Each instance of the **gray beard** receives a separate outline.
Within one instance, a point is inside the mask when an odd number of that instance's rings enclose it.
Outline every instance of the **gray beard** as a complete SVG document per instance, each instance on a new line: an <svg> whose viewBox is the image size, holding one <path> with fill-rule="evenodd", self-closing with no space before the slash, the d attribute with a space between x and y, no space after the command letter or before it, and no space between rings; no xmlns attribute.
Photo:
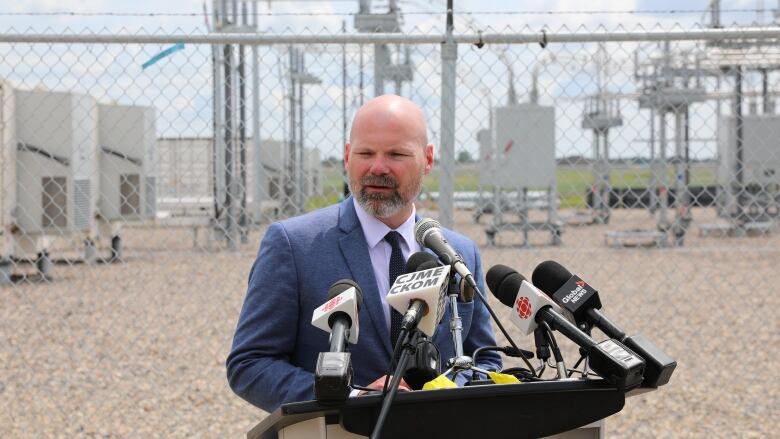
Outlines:
<svg viewBox="0 0 780 439"><path fill-rule="evenodd" d="M422 189L422 177L416 182L417 186L415 195L406 203L398 189L398 184L396 180L389 176L364 176L361 182L363 186L361 190L356 192L352 184L352 179L348 175L348 185L351 192L360 206L369 214L378 218L387 218L392 216L399 212L409 203L418 197ZM392 192L388 194L377 193L369 194L365 187L369 185L380 185L393 188Z"/></svg>
<svg viewBox="0 0 780 439"><path fill-rule="evenodd" d="M378 194L368 194L365 188L356 194L352 192L359 205L368 213L373 216L380 218L387 218L392 216L399 212L404 208L405 204L401 198L400 194L396 191L388 195Z"/></svg>

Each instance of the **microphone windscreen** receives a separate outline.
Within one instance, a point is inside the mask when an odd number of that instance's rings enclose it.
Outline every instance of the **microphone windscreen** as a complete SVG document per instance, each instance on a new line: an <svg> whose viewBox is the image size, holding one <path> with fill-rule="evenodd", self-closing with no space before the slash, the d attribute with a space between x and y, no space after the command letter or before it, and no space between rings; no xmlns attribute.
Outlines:
<svg viewBox="0 0 780 439"><path fill-rule="evenodd" d="M532 274L532 283L543 292L548 295L552 295L570 279L573 274L560 264L552 260L548 260L541 263L535 268Z"/></svg>
<svg viewBox="0 0 780 439"><path fill-rule="evenodd" d="M362 292L360 288L353 280L349 279L341 279L332 284L328 291L328 300L329 300L342 293L350 288L355 287L355 295L357 302L357 307L359 310L362 306Z"/></svg>
<svg viewBox="0 0 780 439"><path fill-rule="evenodd" d="M429 230L436 229L441 229L440 223L430 218L421 218L415 225L414 230L415 238L419 245L425 247L425 237Z"/></svg>
<svg viewBox="0 0 780 439"><path fill-rule="evenodd" d="M410 273L423 270L420 267L422 264L432 262L438 266L438 260L436 256L430 253L424 251L420 251L411 255L407 261L405 267L405 273ZM430 268L435 268L433 267L427 267Z"/></svg>
<svg viewBox="0 0 780 439"><path fill-rule="evenodd" d="M437 262L439 261L426 261L419 265L415 271L421 271L428 270L434 268L440 267L441 265Z"/></svg>
<svg viewBox="0 0 780 439"><path fill-rule="evenodd" d="M505 305L513 308L517 293L521 285L525 278L515 270L505 265L498 264L492 267L486 274L486 281L491 292Z"/></svg>

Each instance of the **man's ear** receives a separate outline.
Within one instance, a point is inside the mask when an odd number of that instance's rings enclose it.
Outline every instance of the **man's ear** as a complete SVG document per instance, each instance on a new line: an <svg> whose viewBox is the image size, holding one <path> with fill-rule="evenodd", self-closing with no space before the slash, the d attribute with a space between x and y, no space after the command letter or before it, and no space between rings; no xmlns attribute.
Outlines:
<svg viewBox="0 0 780 439"><path fill-rule="evenodd" d="M344 150L343 162L345 167L348 165L349 156L350 148L350 144L348 141L345 145Z"/></svg>
<svg viewBox="0 0 780 439"><path fill-rule="evenodd" d="M428 144L425 148L425 158L426 162L425 169L425 174L427 175L431 170L433 166L434 162L434 157L433 144Z"/></svg>

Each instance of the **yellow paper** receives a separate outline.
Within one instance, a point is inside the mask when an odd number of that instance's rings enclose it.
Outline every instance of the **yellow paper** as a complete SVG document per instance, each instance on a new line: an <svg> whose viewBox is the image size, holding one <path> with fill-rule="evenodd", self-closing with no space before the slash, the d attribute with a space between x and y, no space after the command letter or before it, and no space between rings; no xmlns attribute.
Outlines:
<svg viewBox="0 0 780 439"><path fill-rule="evenodd" d="M456 388L457 386L455 383L444 375L441 375L423 385L423 390L430 390L452 388Z"/></svg>
<svg viewBox="0 0 780 439"><path fill-rule="evenodd" d="M488 371L489 378L493 380L497 384L507 384L518 383L520 382L516 377L512 375L499 373L490 371Z"/></svg>

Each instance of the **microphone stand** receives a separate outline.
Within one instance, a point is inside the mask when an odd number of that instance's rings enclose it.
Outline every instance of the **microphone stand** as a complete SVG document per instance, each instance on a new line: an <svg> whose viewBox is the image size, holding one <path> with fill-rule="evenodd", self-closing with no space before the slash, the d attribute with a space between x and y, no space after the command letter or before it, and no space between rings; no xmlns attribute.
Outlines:
<svg viewBox="0 0 780 439"><path fill-rule="evenodd" d="M402 347L402 351L400 356L388 391L383 400L381 409L372 433L369 439L379 439L382 428L398 390L405 371L410 358L415 354L417 342L420 336L420 332L415 328L410 336L406 337Z"/></svg>
<svg viewBox="0 0 780 439"><path fill-rule="evenodd" d="M452 276L448 290L448 296L451 313L450 321L449 325L455 350L455 357L450 359L447 364L449 368L444 372L444 376L454 371L453 381L458 373L470 370L472 371L472 377L474 371L482 373L487 377L489 372L474 365L473 358L464 354L462 336L462 320L458 314L457 301L459 295L459 291L454 276Z"/></svg>

